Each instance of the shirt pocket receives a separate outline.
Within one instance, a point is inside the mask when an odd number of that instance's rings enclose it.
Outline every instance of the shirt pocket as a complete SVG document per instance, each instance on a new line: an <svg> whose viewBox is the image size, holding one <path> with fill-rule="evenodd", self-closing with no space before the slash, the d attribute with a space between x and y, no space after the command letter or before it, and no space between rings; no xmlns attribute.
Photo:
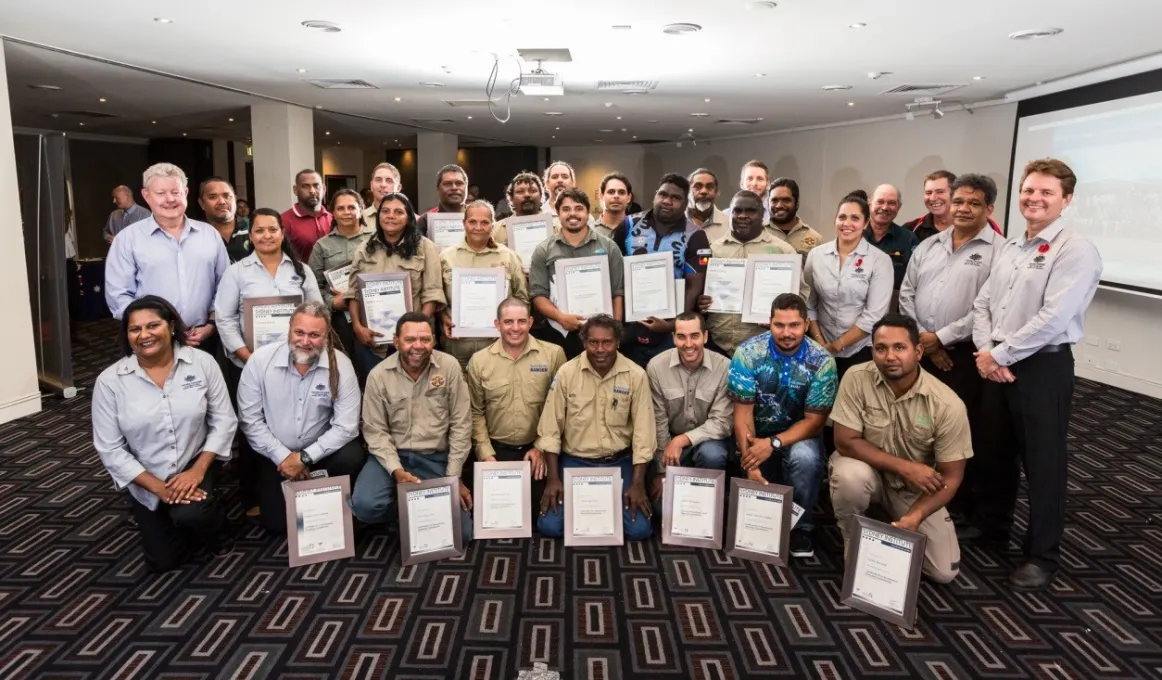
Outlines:
<svg viewBox="0 0 1162 680"><path fill-rule="evenodd" d="M865 304L868 296L871 274L869 269L865 268L863 273L847 272L840 281L840 301L842 305L853 305L862 308Z"/></svg>
<svg viewBox="0 0 1162 680"><path fill-rule="evenodd" d="M566 402L565 427L569 429L583 430L582 436L597 435L587 431L594 425L593 418L595 405L593 397L574 393L566 396Z"/></svg>
<svg viewBox="0 0 1162 680"><path fill-rule="evenodd" d="M665 401L666 413L669 421L672 422L677 418L682 416L684 412L685 400L686 393L681 389L672 388L663 390L663 396Z"/></svg>
<svg viewBox="0 0 1162 680"><path fill-rule="evenodd" d="M521 398L528 408L533 408L539 413L546 401L552 379L552 374L547 373L533 373L525 380L523 393L521 394Z"/></svg>
<svg viewBox="0 0 1162 680"><path fill-rule="evenodd" d="M417 300L422 299L421 295L423 288L424 260L419 257L401 261L399 265L400 271L409 275L411 287L411 292L413 300Z"/></svg>
<svg viewBox="0 0 1162 680"><path fill-rule="evenodd" d="M441 427L445 427L449 419L448 396L447 386L430 387L425 395L425 402L423 405L425 419Z"/></svg>
<svg viewBox="0 0 1162 680"><path fill-rule="evenodd" d="M863 438L878 448L885 449L888 445L888 441L891 429L891 418L889 414L881 409L873 407L868 407L864 414Z"/></svg>
<svg viewBox="0 0 1162 680"><path fill-rule="evenodd" d="M486 403L491 404L499 404L506 407L509 403L512 386L510 382L503 380L488 379L483 386Z"/></svg>
<svg viewBox="0 0 1162 680"><path fill-rule="evenodd" d="M607 410L607 425L615 427L622 427L628 425L630 418L630 395L615 393L611 395Z"/></svg>

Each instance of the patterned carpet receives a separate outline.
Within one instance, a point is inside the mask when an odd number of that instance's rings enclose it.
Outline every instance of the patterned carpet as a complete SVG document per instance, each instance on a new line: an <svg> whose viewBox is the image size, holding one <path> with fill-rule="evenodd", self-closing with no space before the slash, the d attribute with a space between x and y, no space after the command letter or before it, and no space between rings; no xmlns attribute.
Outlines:
<svg viewBox="0 0 1162 680"><path fill-rule="evenodd" d="M1078 384L1072 440L1069 510L1063 574L1045 594L1014 594L1003 585L1014 557L965 548L961 576L950 586L921 585L918 627L910 633L838 604L841 570L838 532L824 517L818 554L785 570L733 559L712 551L664 547L657 541L614 549L564 549L559 542L541 539L473 544L464 559L400 568L396 540L376 530L362 536L355 559L293 570L286 568L285 544L252 529L241 533L236 555L199 561L159 578L145 573L136 535L92 448L87 394L95 376L111 361L114 329L108 321L84 327L78 337L77 374L82 396L68 402L49 399L41 415L0 426L0 678L213 678L507 679L520 677L733 679L738 678L1159 678L1162 666L1162 403L1085 381ZM557 673L532 673L539 662Z"/></svg>

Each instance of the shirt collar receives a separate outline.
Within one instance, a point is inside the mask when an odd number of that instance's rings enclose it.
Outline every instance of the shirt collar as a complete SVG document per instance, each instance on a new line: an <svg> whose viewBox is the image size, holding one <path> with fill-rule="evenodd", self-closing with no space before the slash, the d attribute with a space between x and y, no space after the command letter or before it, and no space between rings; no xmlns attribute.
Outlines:
<svg viewBox="0 0 1162 680"><path fill-rule="evenodd" d="M296 366L293 361L292 348L289 342L283 341L278 347L273 364L298 374ZM312 368L321 368L329 371L329 362L327 353L325 347Z"/></svg>
<svg viewBox="0 0 1162 680"><path fill-rule="evenodd" d="M297 218L304 219L317 219L329 214L325 206L323 206L319 213L315 215L308 214L300 212L300 204L296 201L292 206L291 211Z"/></svg>
<svg viewBox="0 0 1162 680"><path fill-rule="evenodd" d="M851 253L862 257L868 254L871 244L867 238L862 238ZM820 246L823 253L838 255L838 240L834 239Z"/></svg>
<svg viewBox="0 0 1162 680"><path fill-rule="evenodd" d="M249 266L263 266L256 251L253 251L239 262ZM290 263L290 257L285 252L281 252L280 267L284 264Z"/></svg>
<svg viewBox="0 0 1162 680"><path fill-rule="evenodd" d="M589 371L603 381L623 372L627 372L633 364L619 352L614 364L603 378L598 374L589 361L587 353L583 351L578 360L583 371Z"/></svg>
<svg viewBox="0 0 1162 680"><path fill-rule="evenodd" d="M182 231L184 232L187 227L193 232L201 231L202 223L184 216ZM156 231L164 231L160 225L151 212L150 216L144 220L148 227L148 233L151 234Z"/></svg>
<svg viewBox="0 0 1162 680"><path fill-rule="evenodd" d="M476 254L477 252L472 249L467 243L466 238L454 246L457 251L464 251ZM490 236L488 241L485 246L485 252L493 252L499 250L497 242Z"/></svg>
<svg viewBox="0 0 1162 680"><path fill-rule="evenodd" d="M119 361L117 365L117 375L126 375L136 373L140 368L137 356L134 354L130 354ZM199 350L186 346L175 344L174 347L175 366L180 363L193 364L194 360L192 353Z"/></svg>
<svg viewBox="0 0 1162 680"><path fill-rule="evenodd" d="M565 239L564 235L565 233L563 229L562 230L553 234L552 237L555 241L559 242L571 248L575 248ZM576 246L577 249L596 239L597 233L590 227L586 239Z"/></svg>
<svg viewBox="0 0 1162 680"><path fill-rule="evenodd" d="M775 238L773 234L768 233L767 229L763 227L758 235L754 238L748 241L741 241L734 233L732 228L726 235L724 238L726 241L740 244L746 244L762 242L772 242Z"/></svg>
<svg viewBox="0 0 1162 680"><path fill-rule="evenodd" d="M530 334L527 338L525 346L521 353L516 360L522 359L529 354L541 351L541 346L539 341ZM504 350L503 339L499 339L487 349L492 354L497 356L512 357Z"/></svg>
<svg viewBox="0 0 1162 680"><path fill-rule="evenodd" d="M991 245L998 234L990 227L992 226L987 223L974 238L969 242L980 240ZM954 226L937 233L935 236L939 243L946 246L950 252L952 249L952 241L955 228Z"/></svg>
<svg viewBox="0 0 1162 680"><path fill-rule="evenodd" d="M1042 230L1033 240L1040 239L1050 244L1060 232L1065 229L1066 225L1064 218L1059 217ZM1028 241L1022 231L1021 242L1023 243Z"/></svg>
<svg viewBox="0 0 1162 680"><path fill-rule="evenodd" d="M930 394L929 380L931 379L927 372L923 368L918 366L919 375L916 381L910 389L903 395L897 398L878 368L872 363L865 369L871 373L873 386L878 389L882 388L892 395L893 401L898 402L906 400L916 396L926 396Z"/></svg>
<svg viewBox="0 0 1162 680"><path fill-rule="evenodd" d="M669 368L676 368L680 366L685 368L681 361L680 353L677 348L673 348L671 357L669 363ZM700 367L710 369L710 350L704 348L703 357Z"/></svg>

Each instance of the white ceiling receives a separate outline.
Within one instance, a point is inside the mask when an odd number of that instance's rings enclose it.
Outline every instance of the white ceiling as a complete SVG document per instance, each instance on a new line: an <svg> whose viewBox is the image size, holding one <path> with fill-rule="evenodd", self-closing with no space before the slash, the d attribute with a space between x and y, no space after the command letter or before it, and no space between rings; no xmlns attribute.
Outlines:
<svg viewBox="0 0 1162 680"><path fill-rule="evenodd" d="M911 96L878 94L903 83L965 85L945 98L971 103L1000 99L1006 92L1158 52L1159 0L1115 0L1099 5L1084 0L978 0L973 3L934 3L929 0L780 0L774 9L752 8L748 0L601 0L528 3L515 0L369 3L362 0L247 2L212 0L151 7L126 0L7 2L0 10L0 35L227 88L217 89L73 56L8 43L6 50L15 122L21 126L77 130L80 119L49 119L49 113L75 109L113 111L121 119L86 122L85 131L154 136L159 125L169 134L245 138L247 105L258 95L319 108L315 127L365 143L408 144L416 126L449 131L472 138L547 146L675 139L689 133L710 138L842 122L902 113ZM517 49L568 48L574 61L544 65L564 78L565 97L513 97L511 121L501 125L484 108L454 109L443 100L482 99L495 52L501 55L499 91L518 75ZM597 80L659 80L658 89L639 97L596 91ZM306 78L363 79L379 90L322 90L302 81ZM1049 27L1065 29L1058 37L1031 41L1008 40L1011 31ZM679 36L663 35L661 27L674 21L701 24L701 32ZM325 33L300 26L307 19L338 23L343 32ZM714 125L721 118L763 118L749 127ZM32 91L26 85L45 81L65 88L56 94ZM847 92L823 92L822 85L852 85ZM419 86L425 80L445 83L443 89ZM416 119L450 119L452 123L416 123ZM867 77L871 71L892 72L876 81Z"/></svg>

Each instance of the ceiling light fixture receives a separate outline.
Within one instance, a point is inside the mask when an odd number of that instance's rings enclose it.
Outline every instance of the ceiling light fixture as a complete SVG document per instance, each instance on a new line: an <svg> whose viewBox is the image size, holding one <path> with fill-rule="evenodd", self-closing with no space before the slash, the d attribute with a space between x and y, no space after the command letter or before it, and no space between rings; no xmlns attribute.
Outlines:
<svg viewBox="0 0 1162 680"><path fill-rule="evenodd" d="M560 129L560 127L555 127L555 130L559 131Z"/></svg>
<svg viewBox="0 0 1162 680"><path fill-rule="evenodd" d="M852 89L852 85L844 85L834 84L832 85L826 85L822 87L822 90L827 91L843 91Z"/></svg>
<svg viewBox="0 0 1162 680"><path fill-rule="evenodd" d="M612 107L614 103L610 102L605 102L604 105L607 108Z"/></svg>
<svg viewBox="0 0 1162 680"><path fill-rule="evenodd" d="M985 79L985 77L983 76L973 76L972 80L973 79L975 81L980 81Z"/></svg>
<svg viewBox="0 0 1162 680"><path fill-rule="evenodd" d="M849 107L853 107L855 106L855 102L851 101L847 102L847 104Z"/></svg>
<svg viewBox="0 0 1162 680"><path fill-rule="evenodd" d="M98 99L100 103L104 103L108 100L106 98L102 97Z"/></svg>
<svg viewBox="0 0 1162 680"><path fill-rule="evenodd" d="M85 123L80 121L79 126L85 126Z"/></svg>
<svg viewBox="0 0 1162 680"><path fill-rule="evenodd" d="M393 101L400 102L402 98L400 97L395 97Z"/></svg>
<svg viewBox="0 0 1162 680"><path fill-rule="evenodd" d="M153 20L158 23L163 24L170 24L174 22L167 18L159 17L155 17Z"/></svg>
<svg viewBox="0 0 1162 680"><path fill-rule="evenodd" d="M315 105L314 109L321 109L324 107L321 105Z"/></svg>
<svg viewBox="0 0 1162 680"><path fill-rule="evenodd" d="M867 74L869 79L877 80L885 76L892 75L892 72L888 71L881 72L877 71L872 71Z"/></svg>
<svg viewBox="0 0 1162 680"><path fill-rule="evenodd" d="M445 87L445 83L434 81L423 81L418 84L425 87L436 88L441 88Z"/></svg>
<svg viewBox="0 0 1162 680"><path fill-rule="evenodd" d="M325 135L329 136L331 134L330 131L326 131L325 134Z"/></svg>
<svg viewBox="0 0 1162 680"><path fill-rule="evenodd" d="M933 109L933 115L938 119L944 118L945 113L940 109L939 104Z"/></svg>
<svg viewBox="0 0 1162 680"><path fill-rule="evenodd" d="M182 133L183 138L184 137L187 137L187 133Z"/></svg>
<svg viewBox="0 0 1162 680"><path fill-rule="evenodd" d="M758 77L759 78L764 77L767 75L764 73L758 73L754 74L754 77Z"/></svg>
<svg viewBox="0 0 1162 680"><path fill-rule="evenodd" d="M28 86L32 89L48 91L60 91L63 89L58 86L46 84L33 84Z"/></svg>
<svg viewBox="0 0 1162 680"><path fill-rule="evenodd" d="M232 118L228 118L228 122L234 122L234 118L230 117Z"/></svg>
<svg viewBox="0 0 1162 680"><path fill-rule="evenodd" d="M632 29L632 25L613 25L611 30L630 30Z"/></svg>
<svg viewBox="0 0 1162 680"><path fill-rule="evenodd" d="M617 121L618 120L622 120L622 116L616 116Z"/></svg>
<svg viewBox="0 0 1162 680"><path fill-rule="evenodd" d="M705 98L704 101L704 103L710 103L711 101L711 99L709 98Z"/></svg>
<svg viewBox="0 0 1162 680"><path fill-rule="evenodd" d="M691 113L690 115L691 117L700 118L704 118L710 116L708 115L710 114L706 113L696 112L698 113Z"/></svg>
<svg viewBox="0 0 1162 680"><path fill-rule="evenodd" d="M544 112L544 115L549 116L562 116L565 114L562 112L551 111L549 112Z"/></svg>
<svg viewBox="0 0 1162 680"><path fill-rule="evenodd" d="M1015 40L1032 40L1052 37L1061 34L1064 29L1058 28L1045 28L1043 29L1029 29L1016 31L1009 34L1008 37Z"/></svg>
<svg viewBox="0 0 1162 680"><path fill-rule="evenodd" d="M542 99L546 102L549 102L550 100L549 96Z"/></svg>
<svg viewBox="0 0 1162 680"><path fill-rule="evenodd" d="M674 23L666 25L662 29L662 33L669 35L682 35L694 33L701 31L702 27L699 25L691 23Z"/></svg>
<svg viewBox="0 0 1162 680"><path fill-rule="evenodd" d="M615 131L611 129L610 129L600 129L599 132L604 133L611 133Z"/></svg>
<svg viewBox="0 0 1162 680"><path fill-rule="evenodd" d="M860 29L864 28L868 25L862 22L858 22L849 24L848 28L855 29Z"/></svg>
<svg viewBox="0 0 1162 680"><path fill-rule="evenodd" d="M689 131L687 132L693 133L695 129L691 128L687 130Z"/></svg>
<svg viewBox="0 0 1162 680"><path fill-rule="evenodd" d="M633 138L631 139L637 139L637 136L635 135L631 137Z"/></svg>
<svg viewBox="0 0 1162 680"><path fill-rule="evenodd" d="M319 20L308 20L301 22L301 25L306 28L318 30L327 33L336 33L341 32L342 29L337 25L331 22Z"/></svg>
<svg viewBox="0 0 1162 680"><path fill-rule="evenodd" d="M298 73L307 73L308 71L307 69L303 68L299 68L297 69L296 69Z"/></svg>

